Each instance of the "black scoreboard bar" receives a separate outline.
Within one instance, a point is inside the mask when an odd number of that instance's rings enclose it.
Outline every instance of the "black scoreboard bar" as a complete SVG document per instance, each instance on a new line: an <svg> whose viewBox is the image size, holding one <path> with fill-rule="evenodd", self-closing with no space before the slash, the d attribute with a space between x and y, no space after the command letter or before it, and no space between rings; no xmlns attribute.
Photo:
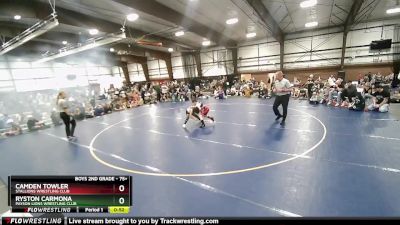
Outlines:
<svg viewBox="0 0 400 225"><path fill-rule="evenodd" d="M88 176L9 176L8 179L9 184L8 203L12 208L12 212L37 213L70 213L74 212L97 213L108 213L113 206L118 208L112 211L116 213L124 211L117 207L128 207L132 205L132 194L131 189L132 181L131 176Z"/></svg>

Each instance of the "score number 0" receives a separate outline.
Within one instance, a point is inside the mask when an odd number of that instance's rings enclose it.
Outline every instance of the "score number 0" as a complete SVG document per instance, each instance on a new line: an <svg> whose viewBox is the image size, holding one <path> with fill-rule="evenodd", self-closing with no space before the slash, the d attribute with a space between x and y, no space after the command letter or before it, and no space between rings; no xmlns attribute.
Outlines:
<svg viewBox="0 0 400 225"><path fill-rule="evenodd" d="M123 205L125 202L125 198L124 197L120 197L118 201L119 201L119 204ZM120 192L124 192L125 188L125 186L124 185L120 185L118 188L118 189Z"/></svg>

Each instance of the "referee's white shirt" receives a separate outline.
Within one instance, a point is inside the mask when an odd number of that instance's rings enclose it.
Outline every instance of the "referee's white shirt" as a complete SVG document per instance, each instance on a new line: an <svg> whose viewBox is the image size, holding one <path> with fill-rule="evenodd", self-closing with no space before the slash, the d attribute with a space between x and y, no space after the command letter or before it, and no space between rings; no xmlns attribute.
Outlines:
<svg viewBox="0 0 400 225"><path fill-rule="evenodd" d="M276 89L281 89L285 88L287 89L291 88L291 84L290 83L287 79L284 78L280 81L276 79L274 85ZM291 93L291 91L287 91L289 92L281 92L275 93L276 95L281 96L286 95Z"/></svg>

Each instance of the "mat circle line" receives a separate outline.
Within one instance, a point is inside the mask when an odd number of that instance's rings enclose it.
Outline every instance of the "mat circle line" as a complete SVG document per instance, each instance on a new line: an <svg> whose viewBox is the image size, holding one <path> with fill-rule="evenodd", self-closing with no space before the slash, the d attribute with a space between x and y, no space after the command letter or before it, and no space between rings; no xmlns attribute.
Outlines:
<svg viewBox="0 0 400 225"><path fill-rule="evenodd" d="M95 149L93 146L96 140L101 134L110 129L120 124L134 118L129 118L122 120L107 127L102 130L94 136L90 143L89 148L90 153L93 158L100 163L111 168L125 172L141 175L155 176L166 177L196 177L215 176L235 174L254 171L278 165L286 163L305 156L316 149L325 139L327 134L327 130L325 125L323 122L313 115L304 111L292 108L288 108L308 115L312 118L319 122L323 128L324 132L320 140L314 145L302 153L298 155L282 160L271 163L241 169L233 170L228 170L219 172L205 173L166 173L146 172L138 170L134 170L121 167L110 163L105 161L99 157L95 153ZM262 105L267 105L265 104L259 104Z"/></svg>

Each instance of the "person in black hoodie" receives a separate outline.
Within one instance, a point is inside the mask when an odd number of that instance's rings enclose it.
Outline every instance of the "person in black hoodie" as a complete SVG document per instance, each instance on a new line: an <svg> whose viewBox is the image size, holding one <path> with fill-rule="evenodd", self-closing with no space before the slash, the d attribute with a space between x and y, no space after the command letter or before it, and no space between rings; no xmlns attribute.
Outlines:
<svg viewBox="0 0 400 225"><path fill-rule="evenodd" d="M386 90L380 85L376 85L376 91L372 94L373 98L372 101L373 103L368 106L368 110L371 111L387 112L389 111L390 97L390 92Z"/></svg>
<svg viewBox="0 0 400 225"><path fill-rule="evenodd" d="M356 97L352 97L352 101L349 105L349 110L361 111L365 110L365 100L361 93L359 92L357 92L355 96Z"/></svg>
<svg viewBox="0 0 400 225"><path fill-rule="evenodd" d="M350 103L354 102L352 98L356 96L357 92L357 87L349 82L345 85L345 86L344 90L342 92L340 98L341 96L342 103L341 107L348 107Z"/></svg>

